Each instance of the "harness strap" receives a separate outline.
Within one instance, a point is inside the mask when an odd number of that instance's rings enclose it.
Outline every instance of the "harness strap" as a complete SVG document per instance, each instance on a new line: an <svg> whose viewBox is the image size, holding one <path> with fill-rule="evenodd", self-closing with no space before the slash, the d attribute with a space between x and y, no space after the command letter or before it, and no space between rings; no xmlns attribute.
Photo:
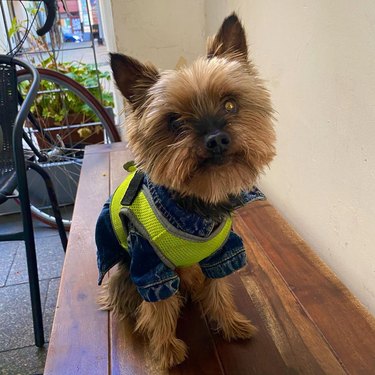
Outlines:
<svg viewBox="0 0 375 375"><path fill-rule="evenodd" d="M136 171L136 172L129 184L128 188L127 188L126 192L121 201L121 205L124 206L130 206L133 202L141 188L144 177L144 173L140 171Z"/></svg>
<svg viewBox="0 0 375 375"><path fill-rule="evenodd" d="M123 197L124 197L129 185L131 182L136 172L134 171L129 174L126 178L118 187L114 193L111 200L110 207L110 216L113 229L116 235L118 241L121 246L126 250L128 249L127 240L127 232L124 227L122 221L120 217L120 210L122 206L121 203Z"/></svg>

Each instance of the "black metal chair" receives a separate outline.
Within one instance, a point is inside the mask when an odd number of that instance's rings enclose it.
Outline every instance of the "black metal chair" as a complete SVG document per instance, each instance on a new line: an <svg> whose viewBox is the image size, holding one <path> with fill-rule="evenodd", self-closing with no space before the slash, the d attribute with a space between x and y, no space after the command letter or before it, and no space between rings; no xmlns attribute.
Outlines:
<svg viewBox="0 0 375 375"><path fill-rule="evenodd" d="M28 115L31 106L36 96L40 81L38 72L34 67L23 61L9 56L0 55L0 204L12 198L17 198L20 203L22 216L23 230L16 233L0 234L0 241L9 241L24 240L25 244L30 289L35 341L36 346L41 347L44 343L44 336L36 253L35 242L27 180L27 170L32 169L39 173L45 182L64 251L66 251L67 239L52 182L48 174L37 163L27 160L23 149L24 123ZM20 108L18 103L17 80L16 66L22 67L31 72L33 79L30 89Z"/></svg>

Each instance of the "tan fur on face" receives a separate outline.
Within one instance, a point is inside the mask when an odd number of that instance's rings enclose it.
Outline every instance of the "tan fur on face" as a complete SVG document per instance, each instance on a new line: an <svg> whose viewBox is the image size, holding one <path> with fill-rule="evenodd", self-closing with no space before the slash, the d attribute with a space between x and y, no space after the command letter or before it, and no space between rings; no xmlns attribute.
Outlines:
<svg viewBox="0 0 375 375"><path fill-rule="evenodd" d="M215 203L226 200L229 194L238 194L242 190L251 187L259 174L275 155L274 143L275 137L272 125L272 110L268 93L263 87L252 66L239 61L215 57L211 59L199 59L191 67L176 71L164 72L156 83L149 89L147 103L128 117L128 129L129 143L135 155L136 161L140 168L148 172L154 182L168 187L185 195L193 195L211 203ZM203 137L198 134L195 124L206 116L217 116L220 113L229 121L224 130L230 135L232 142L223 165L202 165L202 161L209 156L204 148ZM168 128L168 118L171 113L178 114L185 122L182 130L177 135ZM236 101L238 112L230 115L223 112L224 101L229 98Z"/></svg>

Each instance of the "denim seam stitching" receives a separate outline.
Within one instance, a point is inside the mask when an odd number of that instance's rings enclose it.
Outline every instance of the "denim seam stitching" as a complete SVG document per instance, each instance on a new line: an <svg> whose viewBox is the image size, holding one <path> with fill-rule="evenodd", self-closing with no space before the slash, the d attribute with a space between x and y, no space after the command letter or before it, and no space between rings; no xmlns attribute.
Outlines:
<svg viewBox="0 0 375 375"><path fill-rule="evenodd" d="M228 257L221 259L222 260L213 264L208 265L200 264L201 268L207 269L215 267L224 263L230 260L236 256L246 251L245 250L242 246L242 248L238 248L233 251L237 251L235 253Z"/></svg>
<svg viewBox="0 0 375 375"><path fill-rule="evenodd" d="M157 203L159 207L158 208L162 213L168 220L172 220L174 224L172 225L177 225L175 226L180 227L178 223L176 221L167 210L164 205L163 205L155 188L153 184L148 180L147 183L147 188L148 188L155 203Z"/></svg>
<svg viewBox="0 0 375 375"><path fill-rule="evenodd" d="M152 287L163 284L167 282L172 281L179 278L178 277L176 274L175 276L167 278L167 279L159 281L154 283L143 285L137 285L138 288L140 288L144 289Z"/></svg>

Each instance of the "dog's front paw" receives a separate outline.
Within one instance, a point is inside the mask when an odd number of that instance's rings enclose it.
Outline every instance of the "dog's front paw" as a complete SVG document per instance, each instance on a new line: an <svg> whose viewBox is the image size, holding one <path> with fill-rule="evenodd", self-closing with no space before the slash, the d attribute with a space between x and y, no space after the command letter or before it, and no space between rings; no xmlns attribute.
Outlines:
<svg viewBox="0 0 375 375"><path fill-rule="evenodd" d="M256 334L257 330L255 326L240 313L235 313L229 318L219 324L219 328L222 333L224 338L229 341L237 339L250 339Z"/></svg>
<svg viewBox="0 0 375 375"><path fill-rule="evenodd" d="M164 343L160 343L157 348L154 348L154 355L155 359L159 362L161 368L168 369L173 367L181 363L186 359L187 355L187 347L185 343L181 340L174 337L168 341Z"/></svg>

